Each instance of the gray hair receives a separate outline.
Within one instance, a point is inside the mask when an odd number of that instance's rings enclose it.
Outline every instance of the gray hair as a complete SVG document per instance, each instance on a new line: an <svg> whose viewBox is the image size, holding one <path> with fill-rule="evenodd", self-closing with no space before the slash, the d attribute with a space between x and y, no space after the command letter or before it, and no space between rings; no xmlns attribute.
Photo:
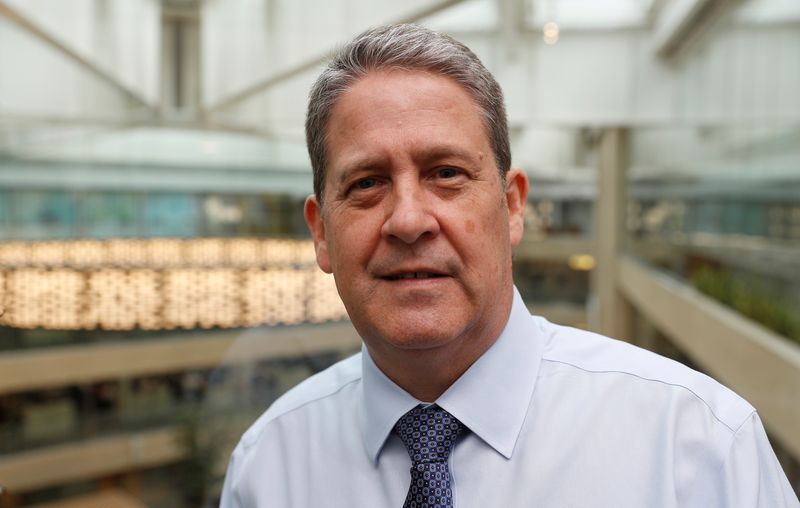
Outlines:
<svg viewBox="0 0 800 508"><path fill-rule="evenodd" d="M339 97L370 71L385 69L420 70L448 77L460 85L469 93L482 114L501 180L505 182L505 174L510 169L511 160L507 121L502 91L496 80L471 50L451 37L417 25L402 24L378 27L363 32L338 51L319 76L311 89L305 127L307 146L313 170L313 182L315 195L321 204L325 185L327 125L333 108Z"/></svg>

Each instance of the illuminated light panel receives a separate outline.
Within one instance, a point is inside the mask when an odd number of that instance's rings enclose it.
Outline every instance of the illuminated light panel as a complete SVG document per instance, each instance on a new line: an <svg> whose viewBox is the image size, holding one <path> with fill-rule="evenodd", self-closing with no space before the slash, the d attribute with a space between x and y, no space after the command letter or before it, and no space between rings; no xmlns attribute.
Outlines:
<svg viewBox="0 0 800 508"><path fill-rule="evenodd" d="M543 28L543 39L546 44L552 45L558 42L559 38L560 30L559 25L555 22L551 21L546 23Z"/></svg>
<svg viewBox="0 0 800 508"><path fill-rule="evenodd" d="M84 284L82 275L74 270L57 269L24 268L5 273L6 282L4 294L3 314L0 318L0 324L22 328L38 328L72 330L81 328L81 295Z"/></svg>
<svg viewBox="0 0 800 508"><path fill-rule="evenodd" d="M0 267L23 267L27 266L63 268L138 267L154 269L170 267L253 266L265 267L288 266L310 266L316 264L313 243L309 240L290 240L243 238L197 238L189 239L155 238L151 239L128 239L28 242L10 242L0 243Z"/></svg>
<svg viewBox="0 0 800 508"><path fill-rule="evenodd" d="M313 242L306 240L232 239L134 239L51 242L11 242L0 245L0 326L28 329L36 328L66 330L86 329L131 330L226 328L323 322L347 319L347 314L336 290L333 278L316 267Z"/></svg>
<svg viewBox="0 0 800 508"><path fill-rule="evenodd" d="M161 328L160 310L163 304L163 294L159 289L161 275L157 272L149 270L129 271L106 269L88 274L86 281L86 310L82 327L88 329L101 327L110 330L128 330L136 328L152 330Z"/></svg>
<svg viewBox="0 0 800 508"><path fill-rule="evenodd" d="M579 271L589 271L595 268L595 259L592 255L584 254L577 254L569 257L568 262L569 267L574 270Z"/></svg>

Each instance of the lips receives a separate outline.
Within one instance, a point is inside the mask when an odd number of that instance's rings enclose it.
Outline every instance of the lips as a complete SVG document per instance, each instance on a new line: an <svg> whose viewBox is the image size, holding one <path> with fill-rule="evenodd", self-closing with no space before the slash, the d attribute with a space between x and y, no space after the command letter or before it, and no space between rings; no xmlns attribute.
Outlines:
<svg viewBox="0 0 800 508"><path fill-rule="evenodd" d="M377 278L389 281L409 281L451 277L453 272L444 265L434 265L429 263L421 264L409 264L395 264L392 266L383 266L377 269L373 272Z"/></svg>
<svg viewBox="0 0 800 508"><path fill-rule="evenodd" d="M412 272L406 272L389 275L381 278L389 280L421 279L424 279L440 277L445 277L445 275L440 273L425 271L416 271Z"/></svg>

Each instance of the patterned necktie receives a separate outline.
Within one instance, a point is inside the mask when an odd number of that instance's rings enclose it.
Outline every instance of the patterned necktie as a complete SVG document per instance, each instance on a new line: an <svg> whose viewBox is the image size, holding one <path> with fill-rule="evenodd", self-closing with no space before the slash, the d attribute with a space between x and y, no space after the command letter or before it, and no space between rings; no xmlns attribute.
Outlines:
<svg viewBox="0 0 800 508"><path fill-rule="evenodd" d="M458 436L465 428L463 424L445 410L435 405L424 407L419 405L400 418L394 428L394 432L399 436L405 445L412 461L410 487L403 508L453 508L450 472L448 465L448 458Z"/></svg>

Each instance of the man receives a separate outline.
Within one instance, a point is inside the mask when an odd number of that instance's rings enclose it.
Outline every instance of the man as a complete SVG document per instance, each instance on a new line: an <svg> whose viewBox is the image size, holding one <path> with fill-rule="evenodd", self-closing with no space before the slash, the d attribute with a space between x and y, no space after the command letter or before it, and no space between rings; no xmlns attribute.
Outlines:
<svg viewBox="0 0 800 508"><path fill-rule="evenodd" d="M636 347L531 317L512 284L511 249L521 240L528 183L524 171L512 169L501 88L470 50L450 38L417 26L402 25L370 29L342 49L320 76L311 91L306 131L314 173L314 195L306 201L305 216L313 236L319 267L332 274L352 322L364 343L362 352L305 381L281 398L245 433L232 456L222 496L222 507L542 507L797 506L797 501L769 445L757 414L749 404L707 377Z"/></svg>

